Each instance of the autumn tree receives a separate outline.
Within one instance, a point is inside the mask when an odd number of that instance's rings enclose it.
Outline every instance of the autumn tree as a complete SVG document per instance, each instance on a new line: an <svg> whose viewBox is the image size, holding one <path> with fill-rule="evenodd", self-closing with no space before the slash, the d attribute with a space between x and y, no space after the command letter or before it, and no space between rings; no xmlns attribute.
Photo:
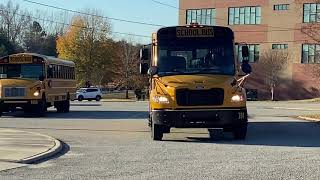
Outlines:
<svg viewBox="0 0 320 180"><path fill-rule="evenodd" d="M79 85L84 85L88 81L95 85L99 85L103 84L103 80L107 78L110 67L112 63L112 40L109 38L110 34L110 25L108 21L97 13L97 11L92 11L87 14L97 14L94 16L87 16L83 15L74 17L71 24L63 35L59 36L57 40L57 51L60 58L72 60L76 63L77 78Z"/></svg>
<svg viewBox="0 0 320 180"><path fill-rule="evenodd" d="M271 100L274 100L274 91L276 87L277 87L282 76L287 67L288 63L289 56L287 51L281 50L270 50L264 53L263 53L259 60L258 67L264 74L263 73L263 78L265 83L269 88L271 95Z"/></svg>

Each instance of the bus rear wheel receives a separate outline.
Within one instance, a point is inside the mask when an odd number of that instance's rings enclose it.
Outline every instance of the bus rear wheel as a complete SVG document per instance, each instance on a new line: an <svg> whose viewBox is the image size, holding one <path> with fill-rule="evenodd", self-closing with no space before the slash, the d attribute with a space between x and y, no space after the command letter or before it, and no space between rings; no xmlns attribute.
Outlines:
<svg viewBox="0 0 320 180"><path fill-rule="evenodd" d="M69 100L65 100L65 101L56 102L55 105L58 113L68 113L70 110L70 102Z"/></svg>

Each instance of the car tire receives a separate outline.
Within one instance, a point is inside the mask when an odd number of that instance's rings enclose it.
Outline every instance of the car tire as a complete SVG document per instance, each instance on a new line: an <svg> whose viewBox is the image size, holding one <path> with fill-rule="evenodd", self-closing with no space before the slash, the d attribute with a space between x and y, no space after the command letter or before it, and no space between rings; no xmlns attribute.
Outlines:
<svg viewBox="0 0 320 180"><path fill-rule="evenodd" d="M84 99L85 98L81 95L79 96L78 97L78 101L83 101Z"/></svg>
<svg viewBox="0 0 320 180"><path fill-rule="evenodd" d="M151 132L151 136L154 141L161 141L163 137L163 130L161 125L156 124L152 123Z"/></svg>
<svg viewBox="0 0 320 180"><path fill-rule="evenodd" d="M101 96L99 95L97 96L96 96L95 100L98 101L102 100L101 99Z"/></svg>

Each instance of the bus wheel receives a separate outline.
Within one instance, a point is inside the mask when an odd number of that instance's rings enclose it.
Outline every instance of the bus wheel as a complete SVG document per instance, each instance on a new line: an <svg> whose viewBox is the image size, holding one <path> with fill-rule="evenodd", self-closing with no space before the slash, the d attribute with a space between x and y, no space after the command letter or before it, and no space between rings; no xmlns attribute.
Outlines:
<svg viewBox="0 0 320 180"><path fill-rule="evenodd" d="M247 132L247 127L248 123L240 123L242 124L238 124L234 125L232 132L233 132L234 139L239 140L245 140Z"/></svg>
<svg viewBox="0 0 320 180"><path fill-rule="evenodd" d="M1 110L0 113L0 118L2 116L3 112Z"/></svg>
<svg viewBox="0 0 320 180"><path fill-rule="evenodd" d="M70 101L68 100L65 101L64 100L62 104L63 108L63 112L66 113L70 112Z"/></svg>
<svg viewBox="0 0 320 180"><path fill-rule="evenodd" d="M37 104L36 112L38 116L43 117L47 111L47 106L46 102L42 100L43 101L39 101L38 106Z"/></svg>
<svg viewBox="0 0 320 180"><path fill-rule="evenodd" d="M163 133L162 126L157 124L152 123L151 132L151 136L153 140L157 141L161 141L163 137Z"/></svg>
<svg viewBox="0 0 320 180"><path fill-rule="evenodd" d="M64 112L63 106L63 102L55 102L55 106L57 110L58 113L60 113Z"/></svg>

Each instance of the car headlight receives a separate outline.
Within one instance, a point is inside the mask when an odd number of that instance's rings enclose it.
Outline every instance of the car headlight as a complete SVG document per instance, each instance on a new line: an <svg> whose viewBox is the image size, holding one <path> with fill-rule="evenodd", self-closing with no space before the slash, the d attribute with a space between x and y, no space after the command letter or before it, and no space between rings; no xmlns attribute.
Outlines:
<svg viewBox="0 0 320 180"><path fill-rule="evenodd" d="M231 102L240 102L244 101L244 99L243 95L233 95L231 99Z"/></svg>
<svg viewBox="0 0 320 180"><path fill-rule="evenodd" d="M153 101L160 104L169 104L169 99L167 97L163 96L153 96Z"/></svg>
<svg viewBox="0 0 320 180"><path fill-rule="evenodd" d="M39 91L36 91L36 93L35 91L33 95L37 97L38 96L40 95Z"/></svg>

